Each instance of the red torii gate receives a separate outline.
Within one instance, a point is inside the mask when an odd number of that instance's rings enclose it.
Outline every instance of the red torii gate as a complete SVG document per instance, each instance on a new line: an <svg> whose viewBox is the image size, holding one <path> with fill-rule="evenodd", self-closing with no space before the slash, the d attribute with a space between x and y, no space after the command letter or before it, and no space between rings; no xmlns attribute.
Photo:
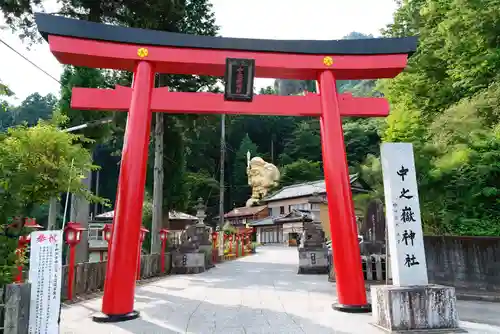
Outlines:
<svg viewBox="0 0 500 334"><path fill-rule="evenodd" d="M337 286L338 300L335 309L348 312L367 312L372 309L367 302L343 137L341 116L387 116L389 112L388 102L382 98L359 98L346 94L337 94L336 80L392 78L405 68L408 56L416 50L417 38L401 38L329 41L290 41L245 39L199 36L114 26L70 19L44 14L36 14L36 21L40 33L49 42L51 51L61 63L88 67L126 70L135 72L132 88L117 86L114 90L83 88L73 88L72 107L78 109L129 111L125 133L111 242L110 246L102 309L104 316L95 316L93 320L102 322L121 321L135 318L140 314L133 310L137 258L152 112L215 114L317 116L320 120L323 158ZM227 58L242 58L255 60L255 77L310 80L318 80L320 93L301 96L282 96L258 95L249 103L224 100L224 94L171 92L166 88L154 88L154 73L224 76Z"/></svg>

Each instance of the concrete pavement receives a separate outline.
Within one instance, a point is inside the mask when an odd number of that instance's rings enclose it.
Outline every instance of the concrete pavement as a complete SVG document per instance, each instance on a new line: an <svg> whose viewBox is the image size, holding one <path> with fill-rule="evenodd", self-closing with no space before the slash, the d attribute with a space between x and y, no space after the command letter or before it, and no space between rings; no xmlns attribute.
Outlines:
<svg viewBox="0 0 500 334"><path fill-rule="evenodd" d="M284 333L288 334L301 333L321 334L326 333L383 333L370 325L371 314L348 314L335 311L330 307L335 301L335 286L327 281L326 275L297 275L297 249L273 246L266 246L258 248L258 254L234 261L221 264L205 273L194 275L173 275L149 284L137 287L135 308L142 313L140 318L132 321L112 324L100 324L92 322L91 315L101 310L101 298L86 301L64 308L62 312L61 333L74 334L122 334L129 333L146 334L175 333L216 334L260 333L265 334ZM459 301L459 314L464 329L471 333L500 333L499 320L500 304Z"/></svg>

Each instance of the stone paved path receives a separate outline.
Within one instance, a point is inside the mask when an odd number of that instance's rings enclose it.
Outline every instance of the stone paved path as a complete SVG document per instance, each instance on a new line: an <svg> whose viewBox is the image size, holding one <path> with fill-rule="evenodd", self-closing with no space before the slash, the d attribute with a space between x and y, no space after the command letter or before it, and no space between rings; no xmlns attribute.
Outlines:
<svg viewBox="0 0 500 334"><path fill-rule="evenodd" d="M127 322L112 324L99 324L92 322L91 315L101 309L101 299L90 300L63 309L60 333L75 334L116 334L135 333L139 334L182 333L206 334L213 333L221 334L258 333L266 334L283 333L289 334L300 333L314 334L333 333L383 333L369 324L372 315L366 314L349 314L333 311L331 305L335 300L335 287L328 283L325 275L297 275L297 252L295 248L267 246L259 248L256 255L219 265L205 273L197 275L175 275L137 288L135 308L141 312L141 318ZM463 328L472 333L500 333L500 327L479 323L463 322ZM460 304L467 320L480 322L481 314L474 312L474 304ZM482 307L489 310L490 314L500 314L500 305L485 303Z"/></svg>

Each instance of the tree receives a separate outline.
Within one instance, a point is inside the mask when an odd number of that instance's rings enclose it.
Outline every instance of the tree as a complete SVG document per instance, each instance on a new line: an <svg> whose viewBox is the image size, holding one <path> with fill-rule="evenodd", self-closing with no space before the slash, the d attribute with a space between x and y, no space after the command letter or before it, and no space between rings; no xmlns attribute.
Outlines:
<svg viewBox="0 0 500 334"><path fill-rule="evenodd" d="M343 125L344 135L344 142L345 142L348 165L353 167L357 166L364 161L367 156L371 154L374 155L378 154L380 142L379 129L379 121L374 119L361 119L345 120Z"/></svg>
<svg viewBox="0 0 500 334"><path fill-rule="evenodd" d="M250 152L251 157L257 156L257 146L246 133L240 144L235 157L232 170L232 177L231 198L233 206L243 206L246 201L249 197L251 190L248 184L246 171L247 167L247 152Z"/></svg>
<svg viewBox="0 0 500 334"><path fill-rule="evenodd" d="M66 192L69 186L70 191L83 195L92 200L97 200L81 183L81 176L87 171L97 167L91 164L90 152L74 142L86 141L83 137L60 131L55 125L42 121L35 126L30 128L22 125L11 128L1 139L0 152L0 187L2 194L0 205L2 223L5 224L9 217L16 215L28 216L35 205L44 204L53 196L57 196L62 192Z"/></svg>
<svg viewBox="0 0 500 334"><path fill-rule="evenodd" d="M82 186L81 178L87 171L96 167L91 164L90 152L77 143L85 140L84 138L61 131L55 125L45 121L41 121L36 125L29 128L25 124L9 128L6 134L0 135L0 226L1 230L0 243L0 285L10 282L16 263L15 251L17 244L17 235L25 217L30 217L39 206L47 203L49 199L69 190L74 193L80 194L92 201L106 202L96 197L86 188ZM12 217L17 217L18 226L10 236L6 232L11 230L10 224Z"/></svg>
<svg viewBox="0 0 500 334"><path fill-rule="evenodd" d="M298 183L305 182L321 180L323 177L323 173L320 162L316 162L310 161L304 159L300 159L292 163L284 166L281 170L281 177L279 182L279 186L282 187Z"/></svg>
<svg viewBox="0 0 500 334"><path fill-rule="evenodd" d="M319 123L318 119L311 119L309 120L304 120L296 124L296 126L292 134L292 138L286 142L282 155L280 157L281 164L283 165L299 159L303 159L311 161L322 161L321 152L321 141Z"/></svg>
<svg viewBox="0 0 500 334"><path fill-rule="evenodd" d="M258 94L263 95L277 95L277 93L274 87L270 86L266 86L268 87L262 88L260 89Z"/></svg>
<svg viewBox="0 0 500 334"><path fill-rule="evenodd" d="M391 103L391 114L383 131L383 140L412 142L414 147L423 223L426 232L440 234L477 235L499 235L500 223L498 219L499 202L498 163L499 158L498 140L500 91L498 87L499 57L498 25L500 14L490 9L500 5L498 0L475 2L452 1L448 2L426 1L403 1L394 16L394 23L388 26L384 33L391 37L410 35L419 35L419 48L409 61L408 69L394 80L380 82L379 87Z"/></svg>
<svg viewBox="0 0 500 334"><path fill-rule="evenodd" d="M8 97L13 95L13 92L4 84L0 81L0 132L4 129L6 129L12 122L12 118L11 114L7 112L9 106L8 102L3 99L3 97Z"/></svg>

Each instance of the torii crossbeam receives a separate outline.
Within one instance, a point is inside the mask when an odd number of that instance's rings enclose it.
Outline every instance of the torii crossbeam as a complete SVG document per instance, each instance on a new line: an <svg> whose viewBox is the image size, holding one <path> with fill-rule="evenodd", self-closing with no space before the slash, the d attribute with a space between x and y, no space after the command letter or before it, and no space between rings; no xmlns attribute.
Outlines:
<svg viewBox="0 0 500 334"><path fill-rule="evenodd" d="M389 111L387 100L380 98L359 98L337 93L336 80L392 78L405 68L408 56L416 50L417 38L405 38L326 41L290 41L245 39L199 36L114 26L70 19L44 14L36 14L36 21L40 33L49 42L51 51L62 64L133 71L134 79L132 88L118 86L113 90L81 88L73 88L72 107L76 109L111 110L129 111L123 147L112 237L110 245L102 309L104 317L94 317L94 321L121 321L137 317L138 313L133 310L138 248L152 112L280 115L315 116L320 118L323 159L338 296L338 303L333 308L348 312L365 312L370 310L366 295L344 144L341 116L387 116ZM253 102L226 102L222 94L170 92L165 88L154 88L154 73L224 76L226 58L239 58L255 60L255 77L310 80L318 80L320 94L308 94L304 96L281 96L259 95L254 97Z"/></svg>

